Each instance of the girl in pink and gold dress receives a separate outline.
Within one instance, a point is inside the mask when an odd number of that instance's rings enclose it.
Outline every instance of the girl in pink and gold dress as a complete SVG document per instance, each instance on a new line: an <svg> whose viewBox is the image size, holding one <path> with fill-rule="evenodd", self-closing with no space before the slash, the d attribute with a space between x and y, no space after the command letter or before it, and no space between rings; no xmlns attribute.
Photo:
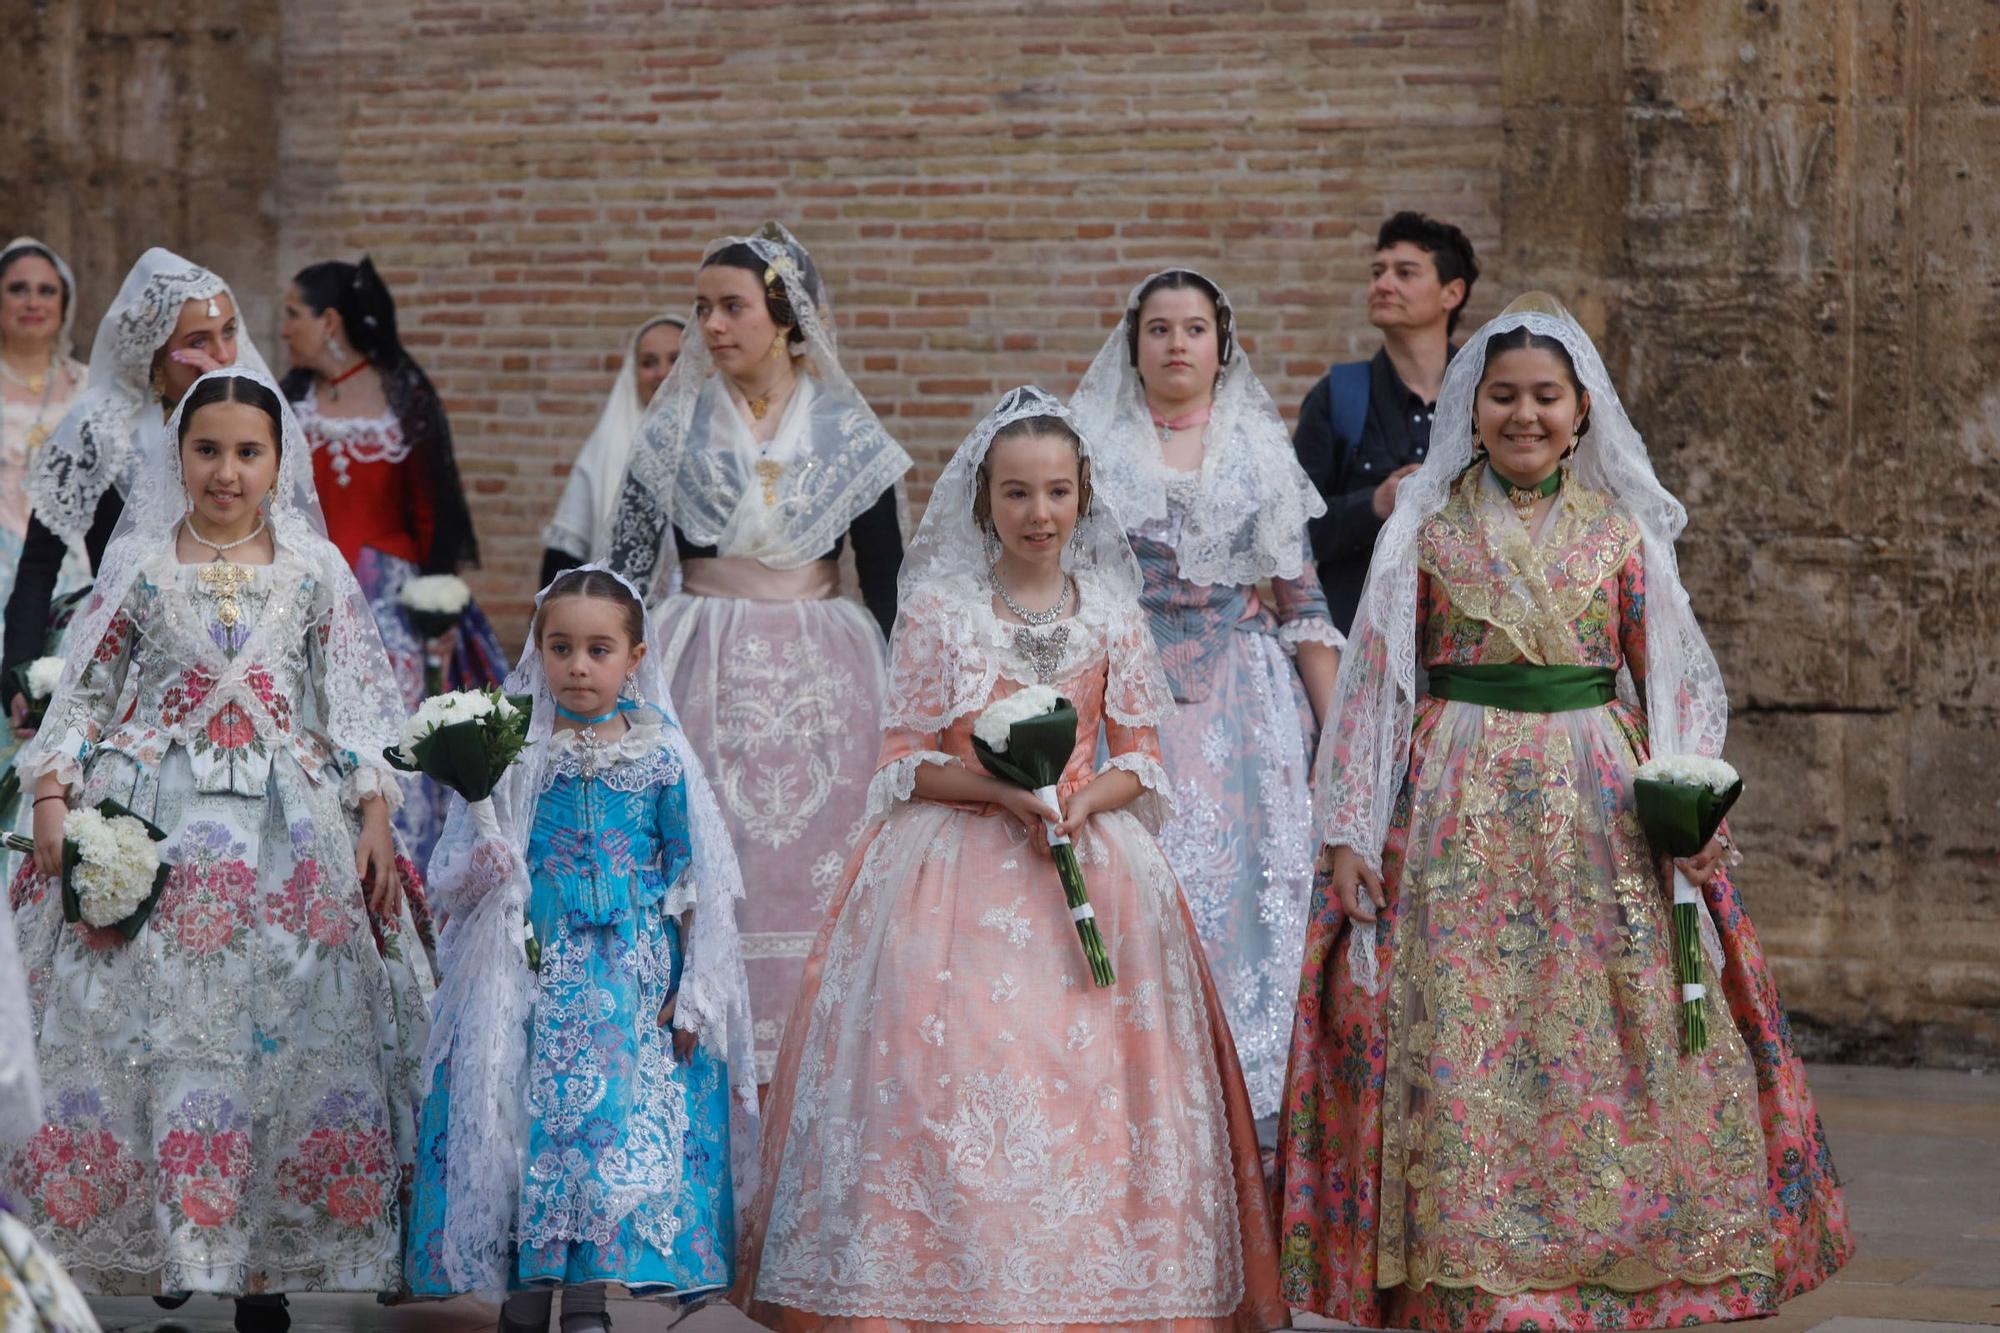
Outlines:
<svg viewBox="0 0 2000 1333"><path fill-rule="evenodd" d="M870 823L809 957L767 1104L761 1192L747 1225L737 1300L772 1328L1145 1325L1158 1328L1260 1330L1286 1323L1250 1108L1223 1015L1186 905L1154 838L1168 799L1154 726L1172 709L1138 601L1139 574L1118 520L1089 498L1089 449L1055 398L1029 387L1010 392L961 448L938 483L904 568L881 761L870 794ZM1082 725L1058 789L1060 811L986 774L973 754L972 723L991 702L1040 684L1073 702ZM1046 819L1074 839L1117 981L1094 987L1042 832ZM1100 721L1110 758L1095 769Z"/></svg>

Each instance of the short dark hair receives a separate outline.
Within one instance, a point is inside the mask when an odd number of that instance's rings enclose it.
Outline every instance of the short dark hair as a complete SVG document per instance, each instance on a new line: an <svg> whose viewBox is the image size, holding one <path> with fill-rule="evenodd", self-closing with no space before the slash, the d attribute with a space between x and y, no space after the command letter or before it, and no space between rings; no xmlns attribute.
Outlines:
<svg viewBox="0 0 2000 1333"><path fill-rule="evenodd" d="M1230 311L1224 302L1219 287L1202 275L1187 269L1169 269L1156 274L1141 287L1126 314L1125 320L1129 363L1136 367L1138 363L1139 315L1146 301L1157 292L1165 290L1190 289L1199 291L1208 298L1215 312L1218 347L1218 364L1226 367L1231 357L1234 333Z"/></svg>
<svg viewBox="0 0 2000 1333"><path fill-rule="evenodd" d="M21 258L33 256L45 259L56 271L62 292L61 315L58 320L67 318L73 294L68 281L63 272L63 266L54 253L40 243L28 242L0 252L0 281L4 281L6 273Z"/></svg>
<svg viewBox="0 0 2000 1333"><path fill-rule="evenodd" d="M181 402L177 444L183 444L195 415L202 407L220 402L244 403L260 409L270 420L274 447L282 452L284 434L282 410L279 397L270 387L248 376L217 374L202 378Z"/></svg>
<svg viewBox="0 0 2000 1333"><path fill-rule="evenodd" d="M543 619L549 607L558 600L569 597L589 597L610 602L618 606L624 615L624 627L633 646L639 646L645 642L645 608L626 583L604 569L573 568L564 571L552 581L536 609L530 631L530 640L539 646Z"/></svg>
<svg viewBox="0 0 2000 1333"><path fill-rule="evenodd" d="M773 323L787 330L787 343L795 347L803 343L805 338L798 313L794 310L783 278L772 272L770 264L747 242L735 242L723 247L703 260L702 268L724 266L739 268L754 275L764 291L767 312ZM812 290L817 276L808 269L805 274L807 290Z"/></svg>
<svg viewBox="0 0 2000 1333"><path fill-rule="evenodd" d="M1399 243L1409 243L1429 254L1441 285L1463 280L1465 286L1464 298L1448 315L1447 334L1454 332L1470 300L1479 272L1472 244L1459 228L1414 211L1400 211L1384 222L1378 232L1375 248L1378 252Z"/></svg>

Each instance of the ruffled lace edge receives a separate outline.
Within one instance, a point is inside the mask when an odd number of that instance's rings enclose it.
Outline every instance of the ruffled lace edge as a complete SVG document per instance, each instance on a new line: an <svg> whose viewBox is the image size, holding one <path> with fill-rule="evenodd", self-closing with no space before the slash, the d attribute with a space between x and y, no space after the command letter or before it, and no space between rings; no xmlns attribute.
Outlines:
<svg viewBox="0 0 2000 1333"><path fill-rule="evenodd" d="M343 781L341 795L345 805L358 809L362 802L373 797L382 797L391 813L401 808L404 798L402 786L396 774L386 767L362 761L356 763Z"/></svg>
<svg viewBox="0 0 2000 1333"><path fill-rule="evenodd" d="M1174 808L1171 785L1161 763L1142 753L1129 753L1110 757L1098 774L1116 770L1130 772L1139 779L1143 790L1125 809L1136 817L1156 837L1173 816Z"/></svg>
<svg viewBox="0 0 2000 1333"><path fill-rule="evenodd" d="M872 778L869 786L864 818L866 823L872 823L884 817L898 805L911 799L916 775L920 766L927 764L962 766L960 758L941 751L917 751L900 757L881 767Z"/></svg>
<svg viewBox="0 0 2000 1333"><path fill-rule="evenodd" d="M1346 637L1329 622L1317 617L1308 617L1280 626L1277 633L1278 642L1288 654L1294 654L1300 643L1319 643L1341 653L1346 649Z"/></svg>

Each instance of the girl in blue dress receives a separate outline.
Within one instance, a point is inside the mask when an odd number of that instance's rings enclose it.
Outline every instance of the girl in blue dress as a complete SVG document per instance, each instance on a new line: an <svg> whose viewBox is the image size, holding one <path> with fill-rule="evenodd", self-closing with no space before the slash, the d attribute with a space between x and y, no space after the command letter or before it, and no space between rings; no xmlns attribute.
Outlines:
<svg viewBox="0 0 2000 1333"><path fill-rule="evenodd" d="M750 1201L756 1102L747 988L734 914L743 883L718 806L667 704L639 595L620 577L594 565L565 572L539 595L529 643L506 689L533 697L529 746L487 802L455 802L431 865L434 900L444 918L436 1024L428 1051L407 1270L417 1296L506 1292L501 1333L547 1329L553 1288L564 1287L562 1333L605 1329L604 1283L619 1282L635 1293L689 1295L728 1288L733 1278L736 1208Z"/></svg>

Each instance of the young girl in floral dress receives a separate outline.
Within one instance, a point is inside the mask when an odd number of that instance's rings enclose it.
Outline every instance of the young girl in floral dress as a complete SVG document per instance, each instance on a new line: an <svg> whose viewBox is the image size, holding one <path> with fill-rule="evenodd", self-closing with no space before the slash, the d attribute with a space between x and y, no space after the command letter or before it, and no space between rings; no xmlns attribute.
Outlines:
<svg viewBox="0 0 2000 1333"><path fill-rule="evenodd" d="M1588 336L1549 298L1532 298L1487 325L1454 358L1443 385L1430 457L1403 485L1374 555L1315 775L1327 860L1309 931L1279 1150L1285 1294L1290 1303L1369 1327L1640 1329L1755 1317L1826 1279L1853 1251L1841 1192L1775 989L1717 841L1686 866L1720 927L1705 971L1708 1048L1685 1052L1665 889L1634 810L1633 773L1650 754L1721 756L1728 710L1720 674L1679 581L1674 549L1686 512L1662 486Z"/></svg>
<svg viewBox="0 0 2000 1333"><path fill-rule="evenodd" d="M285 1290L393 1291L402 1285L400 1189L411 1151L431 979L401 889L414 874L393 843L389 810L399 791L382 751L397 738L403 710L366 602L321 523L304 442L275 385L261 370L234 368L204 374L143 457L42 727L18 761L33 790L35 854L11 890L30 986L45 1103L43 1124L7 1156L7 1181L25 1216L86 1291L236 1294L238 1329L283 1329ZM64 921L58 888L66 810L115 800L165 830L162 857L172 868L156 907L135 938Z"/></svg>
<svg viewBox="0 0 2000 1333"><path fill-rule="evenodd" d="M562 573L538 598L528 646L507 687L532 699L530 744L488 803L455 801L431 869L447 925L441 941L442 986L430 1051L409 1259L412 1286L420 1295L506 1291L502 1333L547 1328L553 1287L564 1287L562 1333L604 1329L604 1284L683 1296L726 1288L733 1278L737 1201L749 1198L731 1172L754 1161L756 1098L747 987L734 916L743 885L721 812L671 711L636 589L595 564Z"/></svg>
<svg viewBox="0 0 2000 1333"><path fill-rule="evenodd" d="M1171 708L1138 600L1139 572L1119 521L1090 499L1089 450L1065 409L1037 388L1010 391L961 447L938 483L904 567L882 759L869 794L872 819L810 955L770 1093L761 1187L736 1298L773 1328L1085 1325L1247 1331L1285 1324L1253 1122L1224 1017L1187 909L1154 837L1167 799L1154 727ZM986 773L971 747L975 717L991 704L1031 686L1049 686L1074 705L1080 725L1052 807ZM1095 986L1049 852L1045 820L1073 839L1117 981ZM1110 759L1095 767L1101 723Z"/></svg>

